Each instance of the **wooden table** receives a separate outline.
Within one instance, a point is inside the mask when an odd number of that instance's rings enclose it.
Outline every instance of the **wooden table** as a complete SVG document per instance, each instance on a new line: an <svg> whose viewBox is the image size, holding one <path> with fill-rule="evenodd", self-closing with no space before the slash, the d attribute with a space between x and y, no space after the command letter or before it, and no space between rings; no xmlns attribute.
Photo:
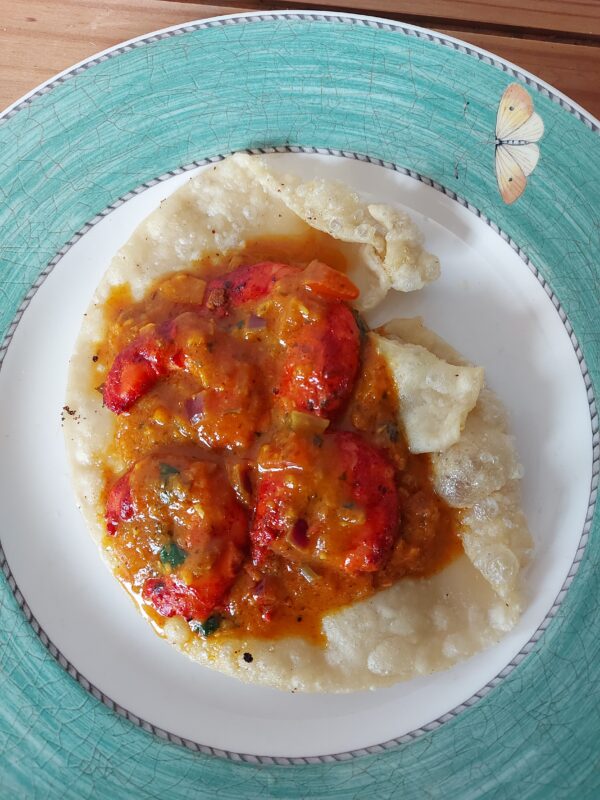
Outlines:
<svg viewBox="0 0 600 800"><path fill-rule="evenodd" d="M242 4L226 2L219 6L201 2L184 2L168 0L0 0L0 110L45 80L74 63L121 41L167 26L219 14L280 8L311 8L358 11L397 19L446 32L505 57L540 77L564 92L596 116L600 118L600 0L434 0L335 0L328 2L305 0L301 3L253 0Z"/></svg>

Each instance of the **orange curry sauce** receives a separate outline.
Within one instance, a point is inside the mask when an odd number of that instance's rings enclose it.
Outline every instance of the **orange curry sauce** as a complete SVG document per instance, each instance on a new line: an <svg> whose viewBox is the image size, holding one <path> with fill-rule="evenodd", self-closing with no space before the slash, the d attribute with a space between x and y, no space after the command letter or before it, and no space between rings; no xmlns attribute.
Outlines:
<svg viewBox="0 0 600 800"><path fill-rule="evenodd" d="M321 617L407 577L426 577L441 569L462 551L456 514L433 492L428 455L411 455L399 426L395 390L386 364L377 353L360 318L359 368L339 408L298 408L296 374L282 378L286 359L302 358L302 349L289 346L302 327L319 324L331 301L289 280L264 296L220 313L206 294L209 279L265 260L303 267L316 258L343 272L345 263L332 238L315 231L303 239L258 240L234 255L215 254L194 269L169 275L150 288L141 302L134 302L127 288L115 288L105 307L107 338L97 346L93 364L95 385L101 389L118 354L145 336L156 337L161 325L178 317L176 368L162 376L123 413L115 414L115 436L104 463L127 465L118 475L105 466L104 505L119 502L120 516L103 539L118 576L160 632L167 614L180 613L199 634L220 637L243 633L265 638L298 635L322 643ZM380 453L398 497L396 507L382 485L375 488L383 493L362 503L346 468L353 456L340 461L341 447L352 448L357 433ZM196 585L218 602L190 606L182 593L165 605L165 587ZM395 515L382 545L373 533L372 516ZM273 514L276 506L278 535L267 540L258 515ZM377 469L379 454L365 459L370 472ZM365 551L361 536L378 541ZM195 311L203 302L208 308L201 320ZM225 584L212 578L225 575Z"/></svg>

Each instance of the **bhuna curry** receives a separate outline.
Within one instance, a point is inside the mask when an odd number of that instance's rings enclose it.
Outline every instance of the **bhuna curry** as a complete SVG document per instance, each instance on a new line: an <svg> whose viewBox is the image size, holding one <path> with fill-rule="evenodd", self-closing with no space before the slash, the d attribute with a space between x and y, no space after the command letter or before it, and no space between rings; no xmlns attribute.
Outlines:
<svg viewBox="0 0 600 800"><path fill-rule="evenodd" d="M110 566L156 629L193 658L244 679L292 689L343 691L380 685L447 666L501 636L519 616L518 577L530 544L518 497L519 468L501 407L483 384L483 371L468 364L417 320L404 320L371 332L359 307L375 302L383 288L416 289L437 275L437 261L422 250L422 240L409 218L384 206L364 206L345 186L277 177L259 160L237 155L191 181L143 224L114 261L87 317L72 364L68 403L78 414L66 423L80 497ZM465 503L460 495L465 480L475 487Z"/></svg>
<svg viewBox="0 0 600 800"><path fill-rule="evenodd" d="M409 575L430 575L460 551L456 514L433 490L429 455L411 455L399 426L396 394L386 362L366 335L366 325L344 302L358 293L343 275L315 260L303 269L289 262L260 262L228 271L206 283L191 273L177 273L159 281L139 304L118 289L107 307L107 341L98 349L95 381L106 373L102 390L105 406L119 413L113 446L131 467L123 476L106 475L107 547L120 562L119 575L147 606L157 625L177 613L203 629L209 616L222 635L235 628L268 638L293 633L320 639L322 615ZM160 359L166 361L162 381Z"/></svg>

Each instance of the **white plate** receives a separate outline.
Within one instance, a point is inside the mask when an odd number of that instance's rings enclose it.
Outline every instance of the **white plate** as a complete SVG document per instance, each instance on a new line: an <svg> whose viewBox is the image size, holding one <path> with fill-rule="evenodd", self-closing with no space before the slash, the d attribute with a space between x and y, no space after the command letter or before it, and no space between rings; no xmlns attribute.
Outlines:
<svg viewBox="0 0 600 800"><path fill-rule="evenodd" d="M427 247L441 257L442 279L421 293L390 296L370 321L379 323L393 316L424 315L426 323L472 360L485 367L488 382L508 407L524 468L524 506L535 541L535 559L526 574L527 608L517 627L498 645L448 671L383 690L347 695L294 695L243 684L191 663L153 633L101 561L74 503L60 424L68 361L85 309L112 255L153 208L194 173L178 175L138 194L98 222L65 254L33 298L16 331L0 374L0 503L4 519L3 547L20 591L48 637L83 676L119 705L157 726L189 740L238 753L300 757L356 750L404 735L442 717L484 687L509 664L543 622L564 581L577 548L587 508L592 462L591 434L588 403L579 363L558 313L540 283L513 249L486 223L453 200L418 181L394 171L355 160L316 155L292 154L268 156L294 170L340 178L375 199L408 207L425 232Z"/></svg>

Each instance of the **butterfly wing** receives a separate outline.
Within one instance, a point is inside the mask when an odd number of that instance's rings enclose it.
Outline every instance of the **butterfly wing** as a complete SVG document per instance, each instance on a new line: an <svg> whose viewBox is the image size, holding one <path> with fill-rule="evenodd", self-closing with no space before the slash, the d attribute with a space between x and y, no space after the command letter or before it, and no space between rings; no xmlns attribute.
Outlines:
<svg viewBox="0 0 600 800"><path fill-rule="evenodd" d="M512 140L525 141L523 142L532 143L540 140L544 132L544 124L542 118L535 112L533 112L527 121L514 130L508 138Z"/></svg>
<svg viewBox="0 0 600 800"><path fill-rule="evenodd" d="M529 143L525 145L502 145L516 162L523 172L526 177L532 173L538 162L540 153L539 148L535 143Z"/></svg>
<svg viewBox="0 0 600 800"><path fill-rule="evenodd" d="M511 84L503 93L498 109L496 124L496 175L499 189L504 202L508 204L514 203L522 194L527 184L527 178L536 167L539 157L539 149L535 142L539 141L545 131L543 121L533 108L533 103L528 92L520 84Z"/></svg>
<svg viewBox="0 0 600 800"><path fill-rule="evenodd" d="M520 84L510 84L503 94L498 108L496 124L496 138L501 141L516 138L513 133L527 123L533 113L533 103L527 91Z"/></svg>
<svg viewBox="0 0 600 800"><path fill-rule="evenodd" d="M522 168L514 157L511 151L523 148L512 147L504 145L498 145L496 148L496 174L498 185L502 198L506 204L512 204L522 195L527 183L527 178Z"/></svg>

